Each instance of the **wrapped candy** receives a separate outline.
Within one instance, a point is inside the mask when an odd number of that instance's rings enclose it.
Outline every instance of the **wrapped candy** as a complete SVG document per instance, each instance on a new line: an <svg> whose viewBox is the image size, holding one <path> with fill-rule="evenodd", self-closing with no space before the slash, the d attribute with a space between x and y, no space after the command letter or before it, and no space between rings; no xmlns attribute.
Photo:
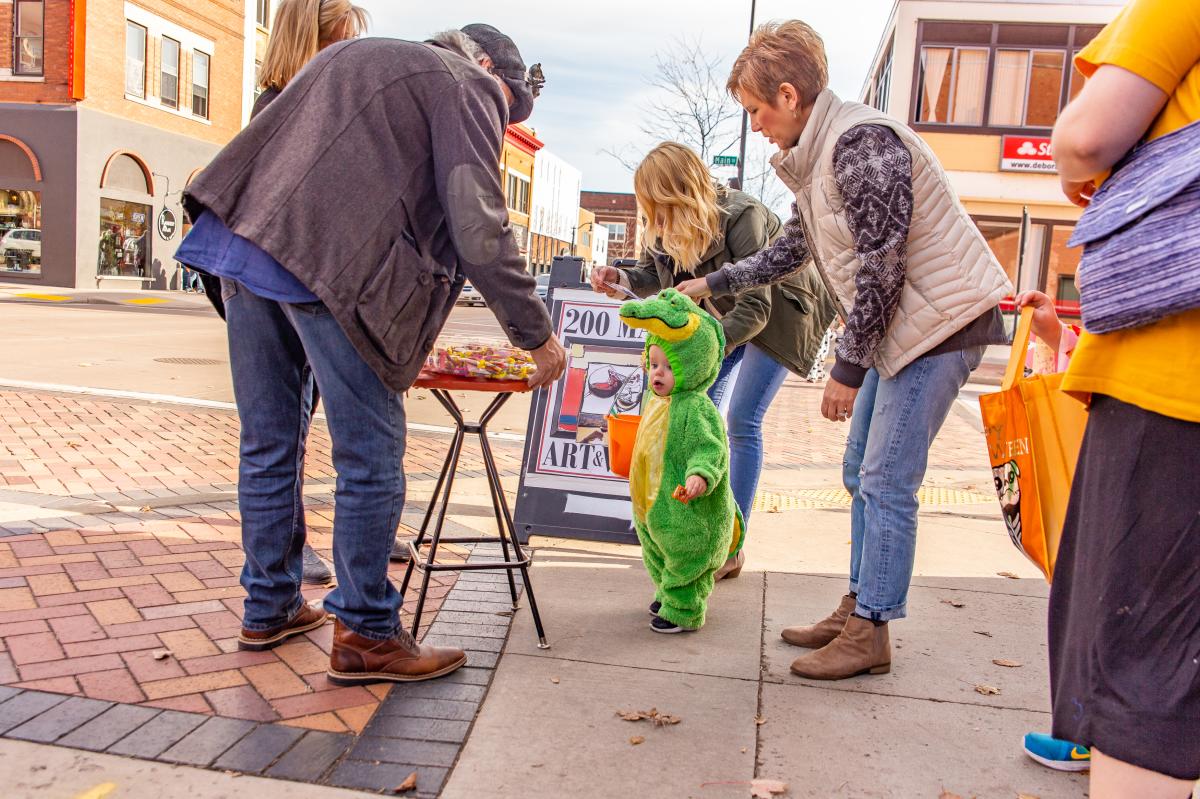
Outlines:
<svg viewBox="0 0 1200 799"><path fill-rule="evenodd" d="M498 380L525 380L535 371L534 363L526 351L505 345L472 342L468 343L440 343L427 358L426 369L432 372L457 376Z"/></svg>

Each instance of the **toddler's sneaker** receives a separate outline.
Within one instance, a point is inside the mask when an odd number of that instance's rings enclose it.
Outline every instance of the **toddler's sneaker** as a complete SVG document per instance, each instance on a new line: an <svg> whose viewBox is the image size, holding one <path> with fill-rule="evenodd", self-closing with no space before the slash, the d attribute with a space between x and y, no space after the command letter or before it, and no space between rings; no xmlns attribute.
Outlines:
<svg viewBox="0 0 1200 799"><path fill-rule="evenodd" d="M1051 769L1070 772L1082 772L1090 769L1090 751L1088 747L1082 746L1041 733L1027 733L1024 739L1024 751L1030 758Z"/></svg>
<svg viewBox="0 0 1200 799"><path fill-rule="evenodd" d="M656 600L651 603L649 607L649 612L651 616L657 617L657 615L662 606L661 602Z"/></svg>
<svg viewBox="0 0 1200 799"><path fill-rule="evenodd" d="M651 629L658 633L670 634L693 631L697 628L689 628L678 625L659 616L655 615L650 624Z"/></svg>

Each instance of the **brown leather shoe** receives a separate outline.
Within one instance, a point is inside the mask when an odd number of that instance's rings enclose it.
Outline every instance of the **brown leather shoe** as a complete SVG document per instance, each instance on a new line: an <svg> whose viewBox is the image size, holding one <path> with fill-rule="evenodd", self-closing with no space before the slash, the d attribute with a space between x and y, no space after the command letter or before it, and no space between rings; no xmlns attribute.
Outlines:
<svg viewBox="0 0 1200 799"><path fill-rule="evenodd" d="M875 675L890 672L890 643L887 623L876 625L869 620L851 615L838 637L821 649L797 658L791 666L791 671L799 676L819 680L839 680L867 673Z"/></svg>
<svg viewBox="0 0 1200 799"><path fill-rule="evenodd" d="M838 607L830 616L814 625L790 627L784 629L781 634L784 641L795 646L818 649L827 645L839 635L856 606L856 598L849 594L843 596Z"/></svg>
<svg viewBox="0 0 1200 799"><path fill-rule="evenodd" d="M734 555L730 556L727 560L714 574L714 581L719 581L723 579L733 579L738 577L744 565L745 559L744 550L740 550Z"/></svg>
<svg viewBox="0 0 1200 799"><path fill-rule="evenodd" d="M238 649L245 651L262 651L274 648L289 638L320 627L328 621L329 615L323 610L304 604L290 620L281 626L264 631L252 631L242 628L238 638Z"/></svg>
<svg viewBox="0 0 1200 799"><path fill-rule="evenodd" d="M391 639L377 640L358 635L336 619L328 679L336 685L355 685L382 682L403 682L429 680L446 675L456 670L467 662L466 653L461 649L417 644L410 634L402 629Z"/></svg>

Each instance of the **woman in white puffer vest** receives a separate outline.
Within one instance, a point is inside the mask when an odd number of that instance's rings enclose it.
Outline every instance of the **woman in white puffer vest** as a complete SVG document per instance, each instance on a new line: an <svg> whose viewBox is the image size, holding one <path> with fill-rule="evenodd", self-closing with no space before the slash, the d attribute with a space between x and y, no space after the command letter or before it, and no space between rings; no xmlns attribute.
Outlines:
<svg viewBox="0 0 1200 799"><path fill-rule="evenodd" d="M851 421L842 480L852 496L850 586L835 613L814 625L783 629L785 642L815 650L792 663L792 672L811 679L835 679L890 671L891 657L887 623L904 617L914 561L918 506L916 496L927 466L928 451L957 396L989 344L1007 343L998 302L1012 291L1009 280L955 194L944 171L926 144L904 124L862 104L841 101L828 88L827 62L821 37L803 21L761 25L735 63L727 87L748 112L753 128L780 148L772 162L779 176L795 195L792 218L785 224L783 236L762 252L678 288L694 298L730 293L781 280L813 259L837 302L846 325L822 402L822 414L832 421Z"/></svg>

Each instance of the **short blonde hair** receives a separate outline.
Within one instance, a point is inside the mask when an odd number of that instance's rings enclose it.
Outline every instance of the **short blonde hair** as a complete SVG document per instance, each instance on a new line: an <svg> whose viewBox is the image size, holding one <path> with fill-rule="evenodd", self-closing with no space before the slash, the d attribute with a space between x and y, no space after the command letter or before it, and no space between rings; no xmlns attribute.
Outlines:
<svg viewBox="0 0 1200 799"><path fill-rule="evenodd" d="M693 271L703 255L721 235L721 209L717 201L724 189L718 186L698 155L687 146L674 142L664 142L650 151L637 168L634 175L635 197L647 220L646 235L650 242L658 241L661 252L672 258L677 272Z"/></svg>
<svg viewBox="0 0 1200 799"><path fill-rule="evenodd" d="M271 32L257 84L264 89L273 88L281 91L320 49L322 45L331 43L344 25L348 25L348 36L352 38L362 34L367 28L368 16L366 11L347 0L282 0L275 14Z"/></svg>
<svg viewBox="0 0 1200 799"><path fill-rule="evenodd" d="M773 105L780 86L788 82L795 87L804 106L811 105L828 84L828 64L822 37L809 25L797 19L783 22L770 22L760 26L754 31L747 46L735 60L726 88L734 98L740 100L742 92L748 92Z"/></svg>

